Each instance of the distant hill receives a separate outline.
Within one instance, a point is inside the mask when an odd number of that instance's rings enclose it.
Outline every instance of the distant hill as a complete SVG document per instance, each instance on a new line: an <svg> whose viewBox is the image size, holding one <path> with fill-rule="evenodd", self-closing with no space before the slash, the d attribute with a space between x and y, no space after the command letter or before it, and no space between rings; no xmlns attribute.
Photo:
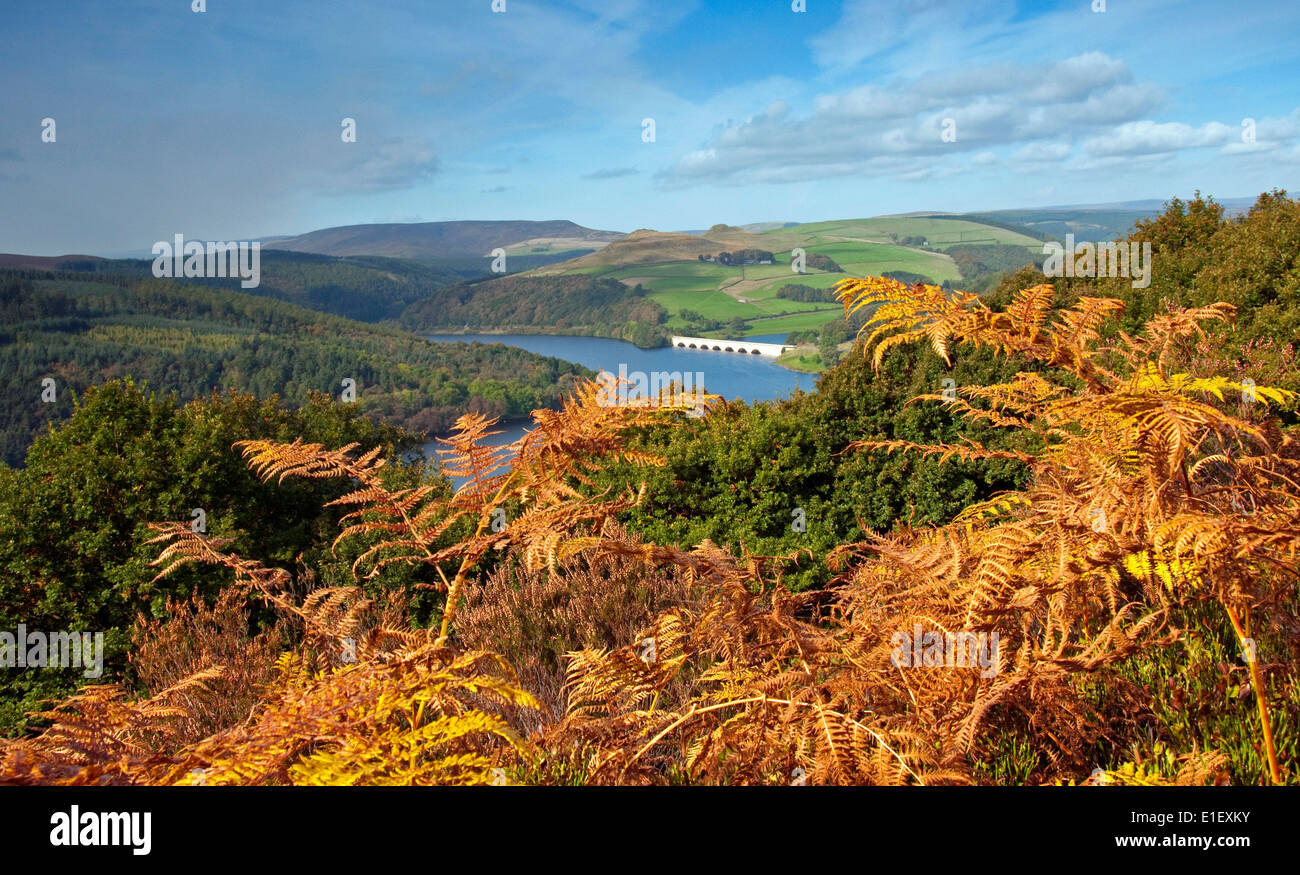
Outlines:
<svg viewBox="0 0 1300 875"><path fill-rule="evenodd" d="M802 223L794 222L760 222L758 223L752 223L740 226L742 230L754 232L759 232L796 227Z"/></svg>
<svg viewBox="0 0 1300 875"><path fill-rule="evenodd" d="M1137 221L1154 217L1165 211L1165 201L1149 199L1109 203L1064 205L1035 208L1012 209L962 214L961 217L971 221L992 221L996 223L1010 223L1026 228L1032 233L1058 240L1068 233L1080 240L1114 240L1129 234ZM1252 197L1234 197L1215 200L1225 208L1225 215L1230 218L1245 215L1256 200Z"/></svg>
<svg viewBox="0 0 1300 875"><path fill-rule="evenodd" d="M1077 240L1109 241L1123 237L1132 230L1136 222L1159 214L1163 210L1158 205L1153 209L1111 208L1099 207L1047 209L1006 210L980 214L969 214L962 217L972 221L986 221L1023 228L1029 233L1060 241L1067 234L1073 234Z"/></svg>
<svg viewBox="0 0 1300 875"><path fill-rule="evenodd" d="M584 272L594 269L645 263L695 259L701 254L710 254L726 248L715 241L687 234L639 229L606 246L600 251L569 261L537 269L534 273L539 275Z"/></svg>
<svg viewBox="0 0 1300 875"><path fill-rule="evenodd" d="M788 222L771 221L765 222L750 223L738 226L738 230L759 233L772 230L794 227L802 223L794 222ZM676 232L698 236L708 235L711 231L704 229L695 230L679 230ZM737 226L723 226L736 230Z"/></svg>
<svg viewBox="0 0 1300 875"><path fill-rule="evenodd" d="M679 232L663 232L646 229L637 230L607 245L603 249L585 256L532 271L533 275L544 275L598 271L622 266L677 261L692 261L703 255L712 255L722 251L740 248L759 248L765 241L761 235L728 226L717 225L706 232L708 237Z"/></svg>
<svg viewBox="0 0 1300 875"><path fill-rule="evenodd" d="M338 256L368 255L418 259L434 259L483 257L496 248L523 250L544 249L554 252L564 249L597 249L624 236L618 232L589 229L566 220L549 221L463 221L412 223L365 224L323 229L296 236L276 239L264 244L265 248Z"/></svg>
<svg viewBox="0 0 1300 875"><path fill-rule="evenodd" d="M1145 199L1139 200L1105 203L1056 205L1038 208L1045 211L1088 211L1107 210L1130 211L1158 214L1164 211L1165 201L1160 199ZM1215 201L1225 207L1225 216L1231 216L1247 212L1256 201L1256 197L1230 197L1228 198L1215 198Z"/></svg>
<svg viewBox="0 0 1300 875"><path fill-rule="evenodd" d="M314 310L364 322L375 322L397 318L406 307L440 288L459 282L489 275L488 263L482 259L466 260L465 264L368 256L336 257L299 252L266 250L261 257L261 286L246 293L282 300ZM243 291L237 279L205 279L186 282L234 291Z"/></svg>
<svg viewBox="0 0 1300 875"><path fill-rule="evenodd" d="M100 257L87 255L38 256L18 254L0 254L0 269L41 270L93 270L108 260Z"/></svg>

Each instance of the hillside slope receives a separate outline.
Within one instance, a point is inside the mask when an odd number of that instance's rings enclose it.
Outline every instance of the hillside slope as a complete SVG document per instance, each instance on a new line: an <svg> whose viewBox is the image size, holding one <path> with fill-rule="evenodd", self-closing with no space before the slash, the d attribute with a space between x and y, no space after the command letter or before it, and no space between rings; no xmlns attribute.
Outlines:
<svg viewBox="0 0 1300 875"><path fill-rule="evenodd" d="M514 331L603 336L627 340L646 348L665 344L667 336L659 327L667 315L662 307L645 297L645 289L613 279L576 274L561 276L514 275L473 283L464 283L440 289L410 306L401 316L401 325L414 331L459 330Z"/></svg>
<svg viewBox="0 0 1300 875"><path fill-rule="evenodd" d="M532 275L552 275L576 273L597 273L613 268L629 265L697 259L698 255L714 253L727 247L709 239L682 233L662 232L646 229L639 229L607 245L598 252L531 271Z"/></svg>
<svg viewBox="0 0 1300 875"><path fill-rule="evenodd" d="M412 223L381 223L334 227L276 240L267 244L265 248L338 256L373 255L403 258L457 258L486 256L494 248L507 248L535 241L563 240L571 242L573 250L597 248L624 235L618 232L589 229L567 220L547 221L463 221Z"/></svg>

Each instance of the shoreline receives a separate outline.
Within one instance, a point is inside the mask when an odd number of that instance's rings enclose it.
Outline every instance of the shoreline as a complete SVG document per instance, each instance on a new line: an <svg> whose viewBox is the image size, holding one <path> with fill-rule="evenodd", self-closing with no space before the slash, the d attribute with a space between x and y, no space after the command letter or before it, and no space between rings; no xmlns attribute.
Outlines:
<svg viewBox="0 0 1300 875"><path fill-rule="evenodd" d="M818 375L824 373L826 369L815 346L800 346L787 351L775 359L776 364L788 370L803 374ZM817 365L804 362L804 359L817 357Z"/></svg>
<svg viewBox="0 0 1300 875"><path fill-rule="evenodd" d="M427 339L432 335L451 336L486 335L519 335L553 337L594 338L614 340L627 343L637 348L646 350L662 348L672 345L665 339L659 346L643 347L628 339L612 335L596 333L595 328L584 331L578 327L566 332L557 332L538 330L536 326L511 327L496 326L491 328L440 328L402 329Z"/></svg>

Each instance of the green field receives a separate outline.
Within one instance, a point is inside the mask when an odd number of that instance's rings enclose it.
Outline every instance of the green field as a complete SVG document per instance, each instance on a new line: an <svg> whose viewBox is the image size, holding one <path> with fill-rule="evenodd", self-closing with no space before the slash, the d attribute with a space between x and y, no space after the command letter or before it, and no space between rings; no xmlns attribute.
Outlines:
<svg viewBox="0 0 1300 875"><path fill-rule="evenodd" d="M782 277L752 292L746 292L745 297L753 301L759 302L770 299L774 299L777 293L785 285L802 285L814 288L830 288L850 274L844 273L829 273L817 272L802 275L794 274Z"/></svg>
<svg viewBox="0 0 1300 875"><path fill-rule="evenodd" d="M630 265L612 269L605 275L615 277L636 275L707 278L719 281L733 274L739 274L739 268L732 268L707 262L686 260Z"/></svg>
<svg viewBox="0 0 1300 875"><path fill-rule="evenodd" d="M941 283L945 280L958 281L960 275L953 261L945 256L890 244L843 242L813 246L808 251L828 256L834 260L851 276L877 276L890 271L907 271L925 275Z"/></svg>
<svg viewBox="0 0 1300 875"><path fill-rule="evenodd" d="M648 296L662 306L673 316L684 309L694 310L706 318L725 321L738 316L746 319L764 315L764 311L753 304L742 304L724 293L712 290L700 291L676 291L654 292Z"/></svg>
<svg viewBox="0 0 1300 875"><path fill-rule="evenodd" d="M634 282L655 293L696 292L713 292L719 290L719 283L706 277L677 276L671 275L656 276L648 279L643 274L633 274L626 277L613 274L615 278L622 279L630 283Z"/></svg>
<svg viewBox="0 0 1300 875"><path fill-rule="evenodd" d="M819 328L826 323L840 317L844 311L836 305L830 305L832 309L787 316L780 316L750 321L743 336L747 337L758 335L772 334Z"/></svg>
<svg viewBox="0 0 1300 875"><path fill-rule="evenodd" d="M772 315L777 315L829 309L836 310L842 309L840 304L833 302L803 302L773 297L763 301L758 301L751 305L757 307L763 314Z"/></svg>

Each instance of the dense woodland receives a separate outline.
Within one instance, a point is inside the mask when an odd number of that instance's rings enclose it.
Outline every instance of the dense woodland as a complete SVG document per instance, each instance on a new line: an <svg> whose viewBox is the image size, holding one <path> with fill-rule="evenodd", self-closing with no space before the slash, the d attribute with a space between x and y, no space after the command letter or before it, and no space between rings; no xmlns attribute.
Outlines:
<svg viewBox="0 0 1300 875"><path fill-rule="evenodd" d="M776 297L801 302L831 302L836 300L834 290L828 289L816 288L802 284L794 283L784 285L776 291Z"/></svg>
<svg viewBox="0 0 1300 875"><path fill-rule="evenodd" d="M1020 246L1000 244L961 244L948 247L945 251L955 262L962 278L962 288L984 291L996 284L1005 272L1013 271L1025 266L1041 266L1044 256Z"/></svg>
<svg viewBox="0 0 1300 875"><path fill-rule="evenodd" d="M669 334L661 327L667 316L665 309L647 297L641 285L630 288L617 280L577 274L552 276L510 276L441 288L409 307L401 317L401 325L415 331L437 331L442 329L524 331L544 329L549 333L602 336L626 340L644 348L665 345Z"/></svg>
<svg viewBox="0 0 1300 875"><path fill-rule="evenodd" d="M467 409L513 418L559 401L585 369L503 346L437 345L402 331L363 324L262 297L157 279L25 271L0 272L0 439L5 463L19 465L30 441L48 425L72 415L74 395L106 380L129 376L153 392L174 393L182 402L224 390L248 391L263 399L275 395L291 405L304 404L313 390L341 397L344 379L355 380L355 400L364 414L383 418L414 431L443 432ZM44 401L47 380L53 379L54 400Z"/></svg>
<svg viewBox="0 0 1300 875"><path fill-rule="evenodd" d="M770 251L753 248L747 248L734 251L724 251L718 253L711 258L716 263L729 266L739 266L747 264L772 263L775 255ZM706 257L701 256L701 261Z"/></svg>
<svg viewBox="0 0 1300 875"><path fill-rule="evenodd" d="M315 310L367 322L390 321L431 289L490 275L490 259L429 259L421 260L366 256L333 257L329 255L262 249L259 256L260 274L258 287L244 290L240 279L176 278L175 282L279 299ZM46 259L9 256L1 267L55 270L89 279L119 282L124 278L140 279L153 277L151 259ZM523 265L510 264L511 269L523 270Z"/></svg>
<svg viewBox="0 0 1300 875"><path fill-rule="evenodd" d="M1300 616L1295 558L1300 542L1299 372L1291 343L1300 331L1300 204L1275 191L1237 221L1200 195L1138 225L1131 238L1154 244L1153 287L1135 290L1127 280L1044 279L1030 267L1006 276L984 296L883 279L845 280L837 288L856 347L807 394L760 406L668 396L649 406L601 406L596 383L578 383L563 411L543 410L509 466L480 442L491 421L467 415L448 448L449 472L471 479L455 494L433 470L403 463L403 436L321 396L294 413L246 396L215 397L181 406L116 383L85 394L71 418L35 442L22 469L0 471L0 572L9 623L113 629L112 681L26 719L39 696L70 690L77 679L56 674L8 686L0 780L21 783L754 783L1086 783L1293 783L1300 779ZM892 635L921 622L1002 636L995 673L938 664L901 671L891 654ZM76 323L67 300L28 295L13 307L20 324ZM209 506L210 532L193 532L189 509Z"/></svg>
<svg viewBox="0 0 1300 875"><path fill-rule="evenodd" d="M815 302L824 303L837 301L836 294L833 288L818 288L799 283L791 283L784 285L777 290L775 297L802 302ZM883 277L897 280L906 284L922 283L933 284L932 280L924 275L905 271L887 271L882 274Z"/></svg>
<svg viewBox="0 0 1300 875"><path fill-rule="evenodd" d="M390 322L398 319L408 307L428 296L431 291L458 283L493 278L491 257L403 258L365 255L339 256L263 248L260 253L260 284L254 289L243 289L240 279L176 278L176 282L278 299L310 309L364 322ZM110 282L153 277L151 259L60 259L8 256L0 268L51 270ZM504 263L506 276L586 254L593 250L572 250L561 253L511 255Z"/></svg>
<svg viewBox="0 0 1300 875"><path fill-rule="evenodd" d="M805 265L807 268L829 272L837 273L845 270L829 256L819 253L808 253L806 256Z"/></svg>
<svg viewBox="0 0 1300 875"><path fill-rule="evenodd" d="M368 256L335 257L264 249L261 253L261 284L248 292L297 304L307 308L365 322L396 320L406 308L428 294L429 290L484 276L489 272L489 259L424 261ZM238 280L201 280L196 282L237 292L242 290Z"/></svg>

